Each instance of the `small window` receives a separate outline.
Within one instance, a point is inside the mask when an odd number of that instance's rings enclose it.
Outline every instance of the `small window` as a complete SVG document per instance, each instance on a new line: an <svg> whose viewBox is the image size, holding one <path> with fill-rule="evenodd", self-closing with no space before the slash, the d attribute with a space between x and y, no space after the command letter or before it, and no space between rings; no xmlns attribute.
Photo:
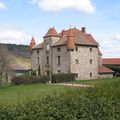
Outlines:
<svg viewBox="0 0 120 120"><path fill-rule="evenodd" d="M75 50L78 51L78 47L75 47Z"/></svg>
<svg viewBox="0 0 120 120"><path fill-rule="evenodd" d="M37 50L37 54L39 54L39 50Z"/></svg>
<svg viewBox="0 0 120 120"><path fill-rule="evenodd" d="M61 49L59 46L57 49L58 52L62 50Z"/></svg>
<svg viewBox="0 0 120 120"><path fill-rule="evenodd" d="M92 52L92 48L90 48L90 52Z"/></svg>
<svg viewBox="0 0 120 120"><path fill-rule="evenodd" d="M37 62L39 65L39 57L37 57Z"/></svg>
<svg viewBox="0 0 120 120"><path fill-rule="evenodd" d="M49 64L49 57L47 57L47 64Z"/></svg>
<svg viewBox="0 0 120 120"><path fill-rule="evenodd" d="M92 77L92 73L90 73L90 77Z"/></svg>
<svg viewBox="0 0 120 120"><path fill-rule="evenodd" d="M49 43L47 45L46 43L47 52L50 48L50 47Z"/></svg>
<svg viewBox="0 0 120 120"><path fill-rule="evenodd" d="M60 56L58 56L58 65L60 65Z"/></svg>
<svg viewBox="0 0 120 120"><path fill-rule="evenodd" d="M59 73L62 71L58 70L58 74Z"/></svg>
<svg viewBox="0 0 120 120"><path fill-rule="evenodd" d="M75 59L75 63L78 64L78 59Z"/></svg>
<svg viewBox="0 0 120 120"><path fill-rule="evenodd" d="M92 64L92 59L90 59L90 64Z"/></svg>

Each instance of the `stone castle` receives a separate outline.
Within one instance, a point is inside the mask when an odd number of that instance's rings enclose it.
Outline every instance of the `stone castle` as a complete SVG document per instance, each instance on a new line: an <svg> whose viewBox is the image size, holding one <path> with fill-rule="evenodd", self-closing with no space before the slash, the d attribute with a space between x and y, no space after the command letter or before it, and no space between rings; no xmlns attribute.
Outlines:
<svg viewBox="0 0 120 120"><path fill-rule="evenodd" d="M30 43L32 69L36 71L38 75L46 75L62 73L75 73L77 78L77 79L82 80L92 79L105 78L109 78L113 77L113 71L107 68L102 65L102 55L99 49L99 45L97 41L95 40L91 34L87 34L85 26L84 28L83 26L81 30L75 28L71 28L67 30L63 30L59 33L57 33L54 27L52 29L51 27L43 38L43 42L37 45L36 45L34 37L32 39Z"/></svg>

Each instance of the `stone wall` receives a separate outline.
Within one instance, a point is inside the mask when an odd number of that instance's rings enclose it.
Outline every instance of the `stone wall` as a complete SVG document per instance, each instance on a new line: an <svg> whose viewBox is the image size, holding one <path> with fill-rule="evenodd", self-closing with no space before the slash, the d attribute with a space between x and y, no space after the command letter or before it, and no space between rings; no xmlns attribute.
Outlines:
<svg viewBox="0 0 120 120"><path fill-rule="evenodd" d="M40 68L41 74L43 74L42 61L42 53L43 55L42 49L34 49L36 50L32 50L31 57L31 62L32 70L37 71L38 74L38 68L40 64ZM39 57L39 61L38 63L38 59ZM38 53L38 51L39 51L39 52Z"/></svg>
<svg viewBox="0 0 120 120"><path fill-rule="evenodd" d="M97 75L99 76L99 79L108 78L113 78L113 73L105 73Z"/></svg>
<svg viewBox="0 0 120 120"><path fill-rule="evenodd" d="M98 77L98 49L97 47L85 46L77 46L78 51L76 51L76 49L73 51L71 51L70 58L71 58L70 62L71 68L70 66L70 71L73 73L78 73L78 79L82 80L86 79L84 80L89 79L97 79ZM92 62L90 65L90 60L92 60ZM92 51L90 51L90 48L92 48ZM77 62L78 59L78 64Z"/></svg>
<svg viewBox="0 0 120 120"><path fill-rule="evenodd" d="M58 72L62 73L66 73L70 72L70 51L67 51L67 47L65 46L59 46L57 47L53 47L52 50L53 54L52 59L52 73L58 73ZM58 56L60 56L60 65L58 65ZM59 48L60 48L60 51L56 50Z"/></svg>

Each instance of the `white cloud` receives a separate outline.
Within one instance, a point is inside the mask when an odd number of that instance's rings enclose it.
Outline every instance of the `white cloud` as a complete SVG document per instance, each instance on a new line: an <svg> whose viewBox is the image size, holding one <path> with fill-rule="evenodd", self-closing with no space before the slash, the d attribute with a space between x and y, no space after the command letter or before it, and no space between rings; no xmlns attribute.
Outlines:
<svg viewBox="0 0 120 120"><path fill-rule="evenodd" d="M116 40L120 40L120 33L116 33L115 38Z"/></svg>
<svg viewBox="0 0 120 120"><path fill-rule="evenodd" d="M7 9L6 5L4 3L0 2L0 10L4 10Z"/></svg>
<svg viewBox="0 0 120 120"><path fill-rule="evenodd" d="M5 29L0 29L0 43L4 43L19 44L29 44L30 40L31 39L29 35L22 31L17 29L9 28L3 28Z"/></svg>
<svg viewBox="0 0 120 120"><path fill-rule="evenodd" d="M94 13L95 11L95 7L92 5L91 0L31 0L30 3L37 4L39 4L37 5L45 11L56 12L57 12L61 11L65 9L72 9L80 11L87 13Z"/></svg>

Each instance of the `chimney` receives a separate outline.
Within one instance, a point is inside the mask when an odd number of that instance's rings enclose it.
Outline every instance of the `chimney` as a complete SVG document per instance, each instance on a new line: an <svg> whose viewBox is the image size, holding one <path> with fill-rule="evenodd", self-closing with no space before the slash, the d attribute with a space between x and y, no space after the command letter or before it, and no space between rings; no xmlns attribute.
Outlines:
<svg viewBox="0 0 120 120"><path fill-rule="evenodd" d="M35 41L34 37L32 37L30 44L30 49L31 51L33 47L34 48L36 44Z"/></svg>
<svg viewBox="0 0 120 120"><path fill-rule="evenodd" d="M86 33L86 28L84 27L83 26L81 31L84 33Z"/></svg>
<svg viewBox="0 0 120 120"><path fill-rule="evenodd" d="M75 32L71 29L68 30L67 43L67 49L72 50L70 49L74 49L75 45L74 34L73 32Z"/></svg>

